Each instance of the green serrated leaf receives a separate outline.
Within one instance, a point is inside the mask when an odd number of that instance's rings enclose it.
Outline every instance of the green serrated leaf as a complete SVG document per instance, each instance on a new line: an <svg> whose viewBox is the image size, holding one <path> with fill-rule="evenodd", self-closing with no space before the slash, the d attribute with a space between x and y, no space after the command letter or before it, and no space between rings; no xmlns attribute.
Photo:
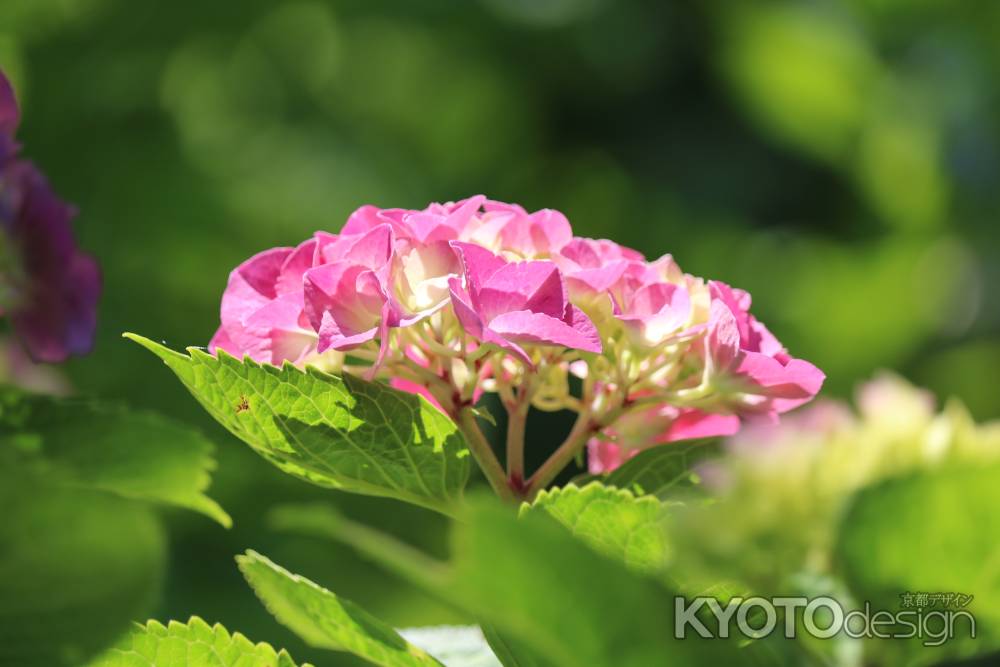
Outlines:
<svg viewBox="0 0 1000 667"><path fill-rule="evenodd" d="M476 626L434 626L402 629L398 631L407 641L424 650L447 667L503 667L491 649L481 629Z"/></svg>
<svg viewBox="0 0 1000 667"><path fill-rule="evenodd" d="M281 368L246 360L240 361L220 351L217 357L193 347L186 356L140 336L125 334L163 359L211 415L281 470L316 484L357 493L395 498L450 514L458 503L469 474L469 451L455 424L421 397L347 375L333 376L313 368L302 370L288 364Z"/></svg>
<svg viewBox="0 0 1000 667"><path fill-rule="evenodd" d="M975 618L977 637L973 640L969 638L970 621L965 617L954 621L954 636L940 646L924 646L921 638L888 642L873 642L868 647L889 657L871 660L873 664L929 664L951 658L964 658L1000 650L1000 526L1000 464L995 463L973 466L957 465L888 480L858 492L841 524L835 555L855 599L870 601L872 609L893 611L904 609L903 594L948 594L968 596L964 605L951 600L952 610L965 610ZM939 603L932 609L942 610L946 606ZM911 600L909 610L915 610L916 602ZM935 619L935 632L942 624Z"/></svg>
<svg viewBox="0 0 1000 667"><path fill-rule="evenodd" d="M621 560L630 567L644 572L657 572L663 569L668 553L668 545L664 524L664 508L660 501L650 496L637 497L628 491L603 485L599 482L592 482L581 488L574 485L542 491L531 505L523 504L521 510L522 515L543 510L571 530L574 534L599 552Z"/></svg>
<svg viewBox="0 0 1000 667"><path fill-rule="evenodd" d="M700 482L693 470L695 464L717 454L718 450L713 440L692 440L694 441L672 443L656 446L641 452L610 473L604 480L607 485L630 490L640 495L651 495L665 500L686 494L698 489Z"/></svg>
<svg viewBox="0 0 1000 667"><path fill-rule="evenodd" d="M197 432L154 414L77 399L68 400L32 395L4 386L0 391L0 462L20 468L29 468L45 475L48 481L114 493L129 498L165 503L198 511L228 527L232 521L222 508L203 493L210 483L210 471L216 466L212 457L213 445Z"/></svg>
<svg viewBox="0 0 1000 667"><path fill-rule="evenodd" d="M185 624L171 620L167 626L151 620L144 625L137 624L113 647L92 662L88 667L296 667L296 664L285 650L276 651L267 643L254 643L239 633L230 633L220 624L210 626L199 617L193 617ZM300 667L311 667L305 663Z"/></svg>
<svg viewBox="0 0 1000 667"><path fill-rule="evenodd" d="M48 484L46 478L0 466L0 507L4 508L0 526L0 664L22 667L78 667L114 641L133 619L147 614L158 592L165 562L165 541L160 523L147 507L106 493Z"/></svg>
<svg viewBox="0 0 1000 667"><path fill-rule="evenodd" d="M440 663L421 649L408 643L391 627L372 616L350 601L339 598L331 592L302 577L290 573L256 552L248 551L246 555L236 557L240 569L260 599L274 616L311 646L352 653L382 667L441 667Z"/></svg>

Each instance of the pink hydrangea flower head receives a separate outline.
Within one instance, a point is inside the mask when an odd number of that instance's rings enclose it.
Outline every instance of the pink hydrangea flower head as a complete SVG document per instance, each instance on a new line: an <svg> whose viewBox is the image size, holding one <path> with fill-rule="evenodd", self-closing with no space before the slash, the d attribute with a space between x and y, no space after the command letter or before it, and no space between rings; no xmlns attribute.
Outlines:
<svg viewBox="0 0 1000 667"><path fill-rule="evenodd" d="M210 346L270 363L333 364L349 358L342 371L386 379L396 388L420 394L468 428L468 410L485 391L497 392L522 428L529 408L578 411L579 447L587 446L593 472L607 472L640 450L681 440L733 434L745 419L772 418L811 399L819 389L824 375L809 363L792 357L769 331L751 315L748 293L684 273L669 254L648 263L639 252L610 241L574 237L566 216L549 208L530 213L523 208L478 196L410 211L363 206L351 214L340 233L319 232L295 248L277 248L255 256L234 270L222 302L221 325ZM514 454L508 480L517 493L546 482L523 475L523 456ZM571 391L570 374L581 379L579 392Z"/></svg>

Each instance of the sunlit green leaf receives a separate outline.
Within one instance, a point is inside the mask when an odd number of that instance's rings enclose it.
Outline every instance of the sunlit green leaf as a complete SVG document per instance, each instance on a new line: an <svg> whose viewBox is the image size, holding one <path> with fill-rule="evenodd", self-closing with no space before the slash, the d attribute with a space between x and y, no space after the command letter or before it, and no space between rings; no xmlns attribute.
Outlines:
<svg viewBox="0 0 1000 667"><path fill-rule="evenodd" d="M221 351L217 357L192 347L186 356L140 336L126 335L159 356L175 373L208 412L233 433L282 470L317 484L351 492L395 498L450 514L459 500L469 473L468 449L455 424L421 397L347 375L336 377L311 368L304 371L287 364L281 368L233 358Z"/></svg>
<svg viewBox="0 0 1000 667"><path fill-rule="evenodd" d="M578 537L601 553L620 559L632 568L653 572L662 570L669 550L663 520L664 507L659 500L649 496L637 497L625 490L606 486L598 482L592 482L582 488L572 485L540 492L532 505L522 505L522 515L543 510L568 528Z"/></svg>
<svg viewBox="0 0 1000 667"><path fill-rule="evenodd" d="M230 633L220 624L210 626L198 617L193 617L185 624L172 620L167 627L153 620L143 625L137 624L113 647L93 661L89 667L297 667L295 663L285 650L277 652L267 643L255 644L239 633ZM311 667L303 663L302 667Z"/></svg>
<svg viewBox="0 0 1000 667"><path fill-rule="evenodd" d="M276 618L312 646L352 653L382 667L440 667L440 663L420 649L407 642L391 627L375 618L353 603L339 598L331 592L300 576L290 573L256 552L248 551L246 555L236 557L240 569L260 599Z"/></svg>

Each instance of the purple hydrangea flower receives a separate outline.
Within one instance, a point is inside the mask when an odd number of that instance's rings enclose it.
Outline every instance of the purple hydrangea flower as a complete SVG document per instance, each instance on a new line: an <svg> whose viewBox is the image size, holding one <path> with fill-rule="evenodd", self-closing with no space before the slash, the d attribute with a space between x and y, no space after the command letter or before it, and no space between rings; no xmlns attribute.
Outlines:
<svg viewBox="0 0 1000 667"><path fill-rule="evenodd" d="M12 88L4 75L0 71L0 315L6 316L32 359L47 362L61 362L70 356L87 353L92 347L96 322L96 308L101 286L100 271L94 259L78 250L70 223L76 211L57 197L44 176L31 162L18 158L19 147L13 136L19 121L19 112Z"/></svg>

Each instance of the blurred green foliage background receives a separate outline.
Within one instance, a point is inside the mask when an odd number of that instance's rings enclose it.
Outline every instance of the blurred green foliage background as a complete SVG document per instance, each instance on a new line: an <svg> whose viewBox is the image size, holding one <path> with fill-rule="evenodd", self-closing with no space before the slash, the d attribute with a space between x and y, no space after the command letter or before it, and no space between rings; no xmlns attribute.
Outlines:
<svg viewBox="0 0 1000 667"><path fill-rule="evenodd" d="M171 516L171 567L155 617L185 619L192 613L291 650L297 659L326 663L274 624L243 583L231 557L249 546L359 602L396 626L463 620L340 548L269 530L265 512L277 501L331 498L348 512L440 553L444 543L444 521L402 504L312 490L278 473L215 425L164 369L119 335L129 329L178 346L206 343L216 326L219 297L231 267L264 247L295 244L317 229L336 230L358 204L415 207L481 192L502 200L565 211L580 235L615 238L652 256L672 252L685 270L751 290L756 312L791 350L826 370L830 395L843 395L878 367L893 368L940 395L961 397L979 419L1000 416L1000 244L997 219L1000 212L1000 2L930 0L820 0L792 2L549 0L130 2L123 0L4 0L0 5L0 63L19 91L25 119L19 137L62 195L79 206L78 238L103 266L105 282L97 350L67 369L78 391L158 410L199 426L217 442L220 466L211 492L236 520L228 533L200 516ZM558 416L534 423L531 459L540 460L565 426Z"/></svg>

